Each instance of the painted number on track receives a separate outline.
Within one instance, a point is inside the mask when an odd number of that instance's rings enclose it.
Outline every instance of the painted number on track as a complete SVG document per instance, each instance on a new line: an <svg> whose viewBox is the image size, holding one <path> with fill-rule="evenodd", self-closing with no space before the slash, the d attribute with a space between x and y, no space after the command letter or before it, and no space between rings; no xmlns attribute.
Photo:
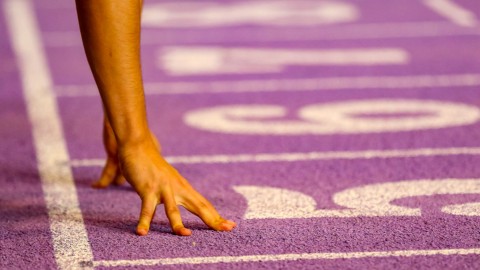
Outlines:
<svg viewBox="0 0 480 270"><path fill-rule="evenodd" d="M392 202L399 199L418 196L469 194L480 194L480 179L443 179L441 180L421 180L394 182L368 185L344 190L333 195L333 202L344 209L339 210L317 209L315 200L309 196L300 192L280 188L256 186L235 186L234 190L246 199L248 205L244 219L263 219L270 218L275 219L298 218L343 217L375 216L379 217L392 216L421 216L421 209L396 205ZM440 210L445 213L455 215L480 216L480 202L444 206Z"/></svg>
<svg viewBox="0 0 480 270"><path fill-rule="evenodd" d="M249 25L274 26L303 26L328 24L350 22L357 20L359 13L356 7L349 3L336 2L332 1L243 1L235 3L221 4L217 2L199 1L184 2L182 1L176 1L169 3L163 3L146 5L142 15L143 25L149 27L185 27L192 28Z"/></svg>
<svg viewBox="0 0 480 270"><path fill-rule="evenodd" d="M232 105L204 108L188 112L184 116L184 122L192 127L207 131L230 134L261 135L347 134L366 133L395 132L444 128L471 124L477 122L480 117L480 111L477 107L466 104L440 101L422 100L378 99L377 100L351 101L314 104L302 107L297 112L298 120L281 119L287 116L287 108L275 105Z"/></svg>

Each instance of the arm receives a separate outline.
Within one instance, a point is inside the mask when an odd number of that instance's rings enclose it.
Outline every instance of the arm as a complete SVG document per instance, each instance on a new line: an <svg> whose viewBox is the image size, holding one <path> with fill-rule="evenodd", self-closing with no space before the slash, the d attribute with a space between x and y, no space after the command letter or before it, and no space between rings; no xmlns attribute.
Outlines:
<svg viewBox="0 0 480 270"><path fill-rule="evenodd" d="M180 204L199 217L211 228L217 230L232 230L236 223L222 218L211 204L190 185L161 155L155 138L150 131L147 121L140 60L140 29L141 1L137 0L77 0L76 3L82 37L87 58L103 101L105 115L105 134L110 137L113 147L105 146L112 149L117 158L109 159L117 168L121 168L121 172L138 194L142 201L141 211L136 234L143 235L147 234L157 205L163 203L165 207L165 211L175 235L190 235L191 231L184 227L176 204ZM110 170L108 161L104 172Z"/></svg>

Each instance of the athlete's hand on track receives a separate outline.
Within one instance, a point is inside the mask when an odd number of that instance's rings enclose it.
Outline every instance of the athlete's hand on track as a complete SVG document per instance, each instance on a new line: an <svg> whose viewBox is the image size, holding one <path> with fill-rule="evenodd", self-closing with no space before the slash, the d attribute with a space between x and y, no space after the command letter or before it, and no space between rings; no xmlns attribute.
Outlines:
<svg viewBox="0 0 480 270"><path fill-rule="evenodd" d="M128 144L118 148L112 132L106 121L104 133L104 141L108 156L107 161L100 180L95 183L94 187L105 187L113 183L120 183L126 179L133 187L142 200L141 212L136 232L140 235L146 235L149 230L150 224L154 216L157 205L163 204L173 232L178 235L187 236L191 234L190 230L184 227L177 204L182 206L202 219L204 223L214 230L223 231L231 231L236 225L233 221L227 220L220 216L212 204L193 188L186 179L161 156L159 145L154 135L134 144Z"/></svg>

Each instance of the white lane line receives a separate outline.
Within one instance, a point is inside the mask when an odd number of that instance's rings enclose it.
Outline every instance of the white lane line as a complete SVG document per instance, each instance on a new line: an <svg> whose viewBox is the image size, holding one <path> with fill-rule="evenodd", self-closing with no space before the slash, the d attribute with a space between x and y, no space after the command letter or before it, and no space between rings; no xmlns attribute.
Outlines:
<svg viewBox="0 0 480 270"><path fill-rule="evenodd" d="M359 66L390 65L407 65L410 59L409 53L402 48L390 47L318 49L266 48L236 47L204 46L165 46L157 51L157 68L173 76L216 74L242 74L265 73L279 73L285 71L286 67L291 66Z"/></svg>
<svg viewBox="0 0 480 270"><path fill-rule="evenodd" d="M465 27L473 27L477 26L477 20L475 14L472 12L459 5L453 1L449 0L423 0L424 4L435 12L451 21L453 23Z"/></svg>
<svg viewBox="0 0 480 270"><path fill-rule="evenodd" d="M55 256L59 269L72 269L79 268L88 269L92 262L93 258L77 196L71 169L65 166L58 166L58 164L68 162L69 158L59 117L57 105L51 81L51 77L42 46L32 2L25 0L8 0L3 2L10 37L18 62L28 114L31 124L39 171L47 209L49 217Z"/></svg>
<svg viewBox="0 0 480 270"><path fill-rule="evenodd" d="M200 257L171 258L157 259L127 260L109 260L95 261L94 264L97 267L140 266L167 265L204 264L227 263L265 262L286 261L309 260L342 259L378 258L397 257L430 256L443 255L441 256L464 255L480 255L480 249L476 248L466 248L464 249L437 249L415 250L382 251L358 252L342 252L336 253L332 252L318 253L282 254L256 255L232 256Z"/></svg>
<svg viewBox="0 0 480 270"><path fill-rule="evenodd" d="M346 151L344 151L293 153L272 153L250 154L222 155L203 155L181 156L171 156L166 158L171 164L198 164L221 163L234 163L257 162L292 162L318 160L347 159L369 159L402 158L423 157L440 156L463 155L480 155L480 147L473 147L471 148L463 147L457 148L429 148L409 149L387 150ZM106 163L104 159L75 159L70 161L69 165L73 167L79 167L102 166Z"/></svg>
<svg viewBox="0 0 480 270"><path fill-rule="evenodd" d="M399 38L418 38L439 37L462 36L475 36L480 35L480 29L460 27L450 22L400 22L402 23L349 24L332 26L305 28L268 28L268 30L256 29L250 29L246 30L238 29L200 31L200 30L183 31L179 34L168 29L161 29L162 33L158 34L160 30L149 28L144 28L142 34L142 45L153 45L168 44L172 45L187 44L200 44L204 43L233 44L250 40L257 42L305 41L344 40L384 39ZM51 47L77 47L82 45L80 34L76 31L48 31L43 35L46 46Z"/></svg>
<svg viewBox="0 0 480 270"><path fill-rule="evenodd" d="M225 81L195 82L176 82L154 83L145 83L146 95L200 94L260 92L313 91L341 90L372 89L398 90L408 88L462 87L480 86L480 74L450 74L448 75L428 75L394 76L358 77L339 77L317 78L287 79ZM64 85L55 87L57 96L67 97L90 96L98 96L98 92L95 85Z"/></svg>

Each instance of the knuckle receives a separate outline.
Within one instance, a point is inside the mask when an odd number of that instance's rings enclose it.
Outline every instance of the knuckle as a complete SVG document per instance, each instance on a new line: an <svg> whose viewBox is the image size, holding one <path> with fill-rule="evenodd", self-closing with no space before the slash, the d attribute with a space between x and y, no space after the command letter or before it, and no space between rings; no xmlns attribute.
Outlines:
<svg viewBox="0 0 480 270"><path fill-rule="evenodd" d="M177 207L175 206L170 206L166 208L167 213L171 214L171 215L175 214L176 215L180 213Z"/></svg>
<svg viewBox="0 0 480 270"><path fill-rule="evenodd" d="M151 216L152 215L150 211L146 209L142 209L141 214L140 212L140 216L146 218L150 218Z"/></svg>
<svg viewBox="0 0 480 270"><path fill-rule="evenodd" d="M208 210L209 208L208 204L202 201L198 201L200 202L197 202L197 207L202 210Z"/></svg>

